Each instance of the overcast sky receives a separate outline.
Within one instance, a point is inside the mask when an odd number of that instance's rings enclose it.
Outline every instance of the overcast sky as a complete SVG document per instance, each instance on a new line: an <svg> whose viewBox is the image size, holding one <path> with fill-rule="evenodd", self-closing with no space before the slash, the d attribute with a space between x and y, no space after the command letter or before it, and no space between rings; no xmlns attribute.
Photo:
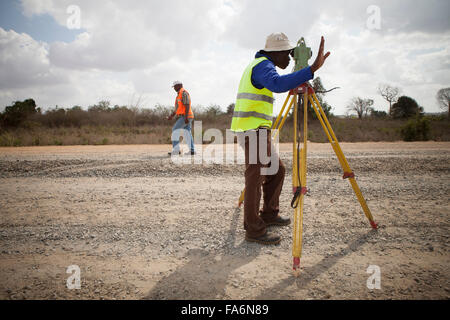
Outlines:
<svg viewBox="0 0 450 320"><path fill-rule="evenodd" d="M353 96L375 99L374 109L388 111L388 104L377 93L378 84L385 83L401 88L402 94L412 97L428 112L439 112L435 96L439 88L450 87L450 26L449 22L450 0L349 1L249 0L152 0L148 1L32 0L8 1L0 0L0 110L14 101L33 97L41 108L88 106L102 100L109 100L112 105L135 105L141 96L140 107L150 108L157 104L173 105L175 93L171 87L173 80L180 80L191 95L193 106L217 104L224 109L235 100L237 89L243 70L253 59L256 52L263 48L268 34L280 31L286 33L294 44L302 36L316 54L321 34L325 37L325 49L332 52L326 63L317 73L326 88L341 87L325 96L335 114L345 114L347 105ZM77 26L76 12L67 10L73 4L80 9L80 29L69 29ZM287 94L276 94L275 111L279 110ZM278 70L283 74L291 71L293 62L286 71Z"/></svg>

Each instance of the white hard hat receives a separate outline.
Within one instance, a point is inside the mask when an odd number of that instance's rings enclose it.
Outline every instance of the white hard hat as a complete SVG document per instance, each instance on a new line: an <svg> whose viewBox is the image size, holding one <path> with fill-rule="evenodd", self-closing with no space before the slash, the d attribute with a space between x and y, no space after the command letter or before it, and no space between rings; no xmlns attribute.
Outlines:
<svg viewBox="0 0 450 320"><path fill-rule="evenodd" d="M177 80L175 82L174 80L172 87L176 86L177 85L182 85L182 82Z"/></svg>
<svg viewBox="0 0 450 320"><path fill-rule="evenodd" d="M273 33L268 36L266 40L266 44L264 50L265 51L269 52L276 51L284 51L291 50L295 48L289 41L288 37L284 34L284 33L281 32L277 33Z"/></svg>

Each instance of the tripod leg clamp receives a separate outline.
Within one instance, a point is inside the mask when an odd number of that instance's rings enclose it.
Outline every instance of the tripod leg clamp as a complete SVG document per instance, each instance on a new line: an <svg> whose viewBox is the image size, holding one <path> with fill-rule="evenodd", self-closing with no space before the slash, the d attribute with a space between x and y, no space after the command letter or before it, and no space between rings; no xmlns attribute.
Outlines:
<svg viewBox="0 0 450 320"><path fill-rule="evenodd" d="M293 187L293 191L294 195L292 200L291 203L291 208L295 208L294 209L298 206L298 201L300 194L306 195L306 194L308 191L306 187Z"/></svg>
<svg viewBox="0 0 450 320"><path fill-rule="evenodd" d="M356 177L354 176L356 175L352 172L344 172L343 177L343 179L352 178Z"/></svg>

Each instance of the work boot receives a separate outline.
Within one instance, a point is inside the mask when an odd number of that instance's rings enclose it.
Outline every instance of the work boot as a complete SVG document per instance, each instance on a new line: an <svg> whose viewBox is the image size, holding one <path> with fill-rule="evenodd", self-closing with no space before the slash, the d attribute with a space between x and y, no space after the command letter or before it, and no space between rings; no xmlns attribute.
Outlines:
<svg viewBox="0 0 450 320"><path fill-rule="evenodd" d="M246 235L245 239L250 242L254 242L265 245L274 245L280 243L281 239L281 237L277 235L266 231L267 232L263 235L259 237L250 237Z"/></svg>
<svg viewBox="0 0 450 320"><path fill-rule="evenodd" d="M195 155L196 154L195 151L189 151L191 152L187 152L183 155Z"/></svg>
<svg viewBox="0 0 450 320"><path fill-rule="evenodd" d="M274 220L269 222L265 222L266 226L285 226L289 225L291 221L290 218L284 218L280 216L276 216L278 217Z"/></svg>

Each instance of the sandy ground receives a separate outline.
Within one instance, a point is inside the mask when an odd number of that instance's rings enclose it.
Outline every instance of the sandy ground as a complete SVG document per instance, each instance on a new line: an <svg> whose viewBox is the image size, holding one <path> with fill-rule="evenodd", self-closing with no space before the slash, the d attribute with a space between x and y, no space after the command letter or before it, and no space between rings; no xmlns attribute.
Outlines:
<svg viewBox="0 0 450 320"><path fill-rule="evenodd" d="M245 242L242 211L236 209L237 200L244 183L242 165L198 164L175 164L167 157L168 145L45 147L0 148L0 299L450 299L449 213L450 173L450 142L400 143L341 143L342 147L375 219L381 227L376 231L371 229L348 182L342 179L342 172L329 144L308 144L308 193L305 204L303 246L300 277L292 274L291 227L272 227L283 239L279 246L265 246ZM281 214L291 216L291 144L281 145L281 156L288 169L281 199ZM71 274L65 272L70 265L80 266L81 289L68 289L66 283ZM369 266L378 266L380 271L380 288L369 289L367 283L372 274L367 272Z"/></svg>

